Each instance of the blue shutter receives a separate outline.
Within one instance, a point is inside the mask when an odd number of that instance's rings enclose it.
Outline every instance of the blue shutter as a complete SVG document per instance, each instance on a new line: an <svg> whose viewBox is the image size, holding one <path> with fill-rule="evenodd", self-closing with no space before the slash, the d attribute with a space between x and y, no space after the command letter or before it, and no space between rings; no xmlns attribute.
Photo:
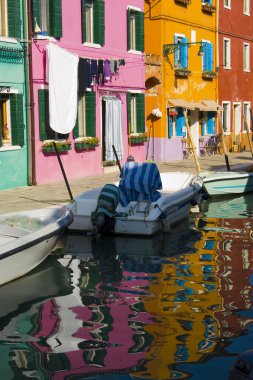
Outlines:
<svg viewBox="0 0 253 380"><path fill-rule="evenodd" d="M185 122L183 113L183 109L182 108L178 108L178 114L176 118L176 135L179 136L183 136L186 134L183 132L183 128L185 124Z"/></svg>
<svg viewBox="0 0 253 380"><path fill-rule="evenodd" d="M207 133L211 135L215 134L215 123L213 119L215 115L215 113L213 112L207 112Z"/></svg>
<svg viewBox="0 0 253 380"><path fill-rule="evenodd" d="M213 69L213 44L209 43L207 43L207 69L208 71L212 71Z"/></svg>
<svg viewBox="0 0 253 380"><path fill-rule="evenodd" d="M176 67L176 69L179 65L179 49L175 51L174 54L174 67ZM174 36L174 44L178 44L178 37L176 36Z"/></svg>
<svg viewBox="0 0 253 380"><path fill-rule="evenodd" d="M188 45L184 45L183 47L182 45L180 59L181 67L183 68L187 68L188 66ZM188 43L188 38L182 38L182 44L187 43Z"/></svg>
<svg viewBox="0 0 253 380"><path fill-rule="evenodd" d="M205 42L203 42L204 53L203 60L203 71L207 71L208 69L208 62L207 64L208 60L207 58L208 56L208 51L207 53L208 48L207 45L209 45Z"/></svg>
<svg viewBox="0 0 253 380"><path fill-rule="evenodd" d="M169 127L168 134L169 138L172 138L173 136L173 120L171 116L169 116Z"/></svg>

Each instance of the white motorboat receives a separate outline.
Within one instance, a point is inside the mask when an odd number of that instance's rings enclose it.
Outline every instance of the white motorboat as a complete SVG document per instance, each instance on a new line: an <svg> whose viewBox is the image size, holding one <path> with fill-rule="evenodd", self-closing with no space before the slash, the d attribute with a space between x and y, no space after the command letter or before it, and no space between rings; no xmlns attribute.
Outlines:
<svg viewBox="0 0 253 380"><path fill-rule="evenodd" d="M201 200L202 182L199 177L189 173L181 172L173 172L159 173L157 166L153 163L148 163L127 162L122 169L119 183L111 184L107 184L103 187L98 188L86 191L77 196L74 201L68 206L74 214L74 221L68 228L71 230L96 231L103 233L108 233L134 235L145 235L149 236L161 231L166 233L170 231L172 225L187 217L192 206L196 206Z"/></svg>
<svg viewBox="0 0 253 380"><path fill-rule="evenodd" d="M209 172L204 172L199 174L203 181L203 186L205 190L210 196L214 196L234 194L241 194L253 191L253 173L244 171L239 172L233 171L211 171Z"/></svg>
<svg viewBox="0 0 253 380"><path fill-rule="evenodd" d="M54 247L59 237L73 220L73 216L70 210L66 208L52 208L9 213L0 215L0 260L1 264L0 269L0 285L4 284L24 275L40 264L50 253Z"/></svg>

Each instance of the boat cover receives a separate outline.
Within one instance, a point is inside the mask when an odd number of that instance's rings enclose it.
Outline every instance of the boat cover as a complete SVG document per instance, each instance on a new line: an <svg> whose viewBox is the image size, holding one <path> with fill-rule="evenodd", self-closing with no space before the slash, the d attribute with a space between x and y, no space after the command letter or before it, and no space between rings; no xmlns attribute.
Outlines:
<svg viewBox="0 0 253 380"><path fill-rule="evenodd" d="M162 183L159 171L155 163L150 163L126 162L123 167L120 175L121 179L119 184L120 200L119 198L120 203L124 208L128 203L132 201L156 201L161 195L158 190L162 189Z"/></svg>
<svg viewBox="0 0 253 380"><path fill-rule="evenodd" d="M104 214L111 218L115 216L116 209L119 202L119 190L117 186L113 184L107 184L105 185L104 185L100 193L98 198L96 210L91 214L91 218L93 223L96 223L97 218L99 214Z"/></svg>

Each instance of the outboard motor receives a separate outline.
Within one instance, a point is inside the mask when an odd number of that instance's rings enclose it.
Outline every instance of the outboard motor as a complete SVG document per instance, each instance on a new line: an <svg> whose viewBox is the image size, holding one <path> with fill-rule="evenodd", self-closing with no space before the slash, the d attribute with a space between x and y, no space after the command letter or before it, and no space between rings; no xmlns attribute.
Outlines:
<svg viewBox="0 0 253 380"><path fill-rule="evenodd" d="M114 231L115 221L116 209L118 205L119 201L119 190L117 186L113 184L105 184L100 193L98 198L96 210L91 214L91 218L94 229L98 232L103 233L108 233Z"/></svg>

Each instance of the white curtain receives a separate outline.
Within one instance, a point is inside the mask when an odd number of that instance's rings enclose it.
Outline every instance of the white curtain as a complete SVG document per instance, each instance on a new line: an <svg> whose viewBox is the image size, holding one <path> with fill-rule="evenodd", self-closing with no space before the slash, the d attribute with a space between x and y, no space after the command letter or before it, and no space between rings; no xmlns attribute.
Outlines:
<svg viewBox="0 0 253 380"><path fill-rule="evenodd" d="M52 43L49 43L47 47L47 74L49 86L49 112L50 126L55 132L63 134L69 133L74 128L76 120L77 110L77 86L78 80L77 73L79 57Z"/></svg>
<svg viewBox="0 0 253 380"><path fill-rule="evenodd" d="M106 143L105 150L106 150L105 159L108 161L115 161L116 159L112 147L114 144L117 155L120 160L123 158L123 144L122 121L122 104L120 100L116 98L112 97L105 97L104 99L106 102L106 109L105 138L105 145Z"/></svg>

